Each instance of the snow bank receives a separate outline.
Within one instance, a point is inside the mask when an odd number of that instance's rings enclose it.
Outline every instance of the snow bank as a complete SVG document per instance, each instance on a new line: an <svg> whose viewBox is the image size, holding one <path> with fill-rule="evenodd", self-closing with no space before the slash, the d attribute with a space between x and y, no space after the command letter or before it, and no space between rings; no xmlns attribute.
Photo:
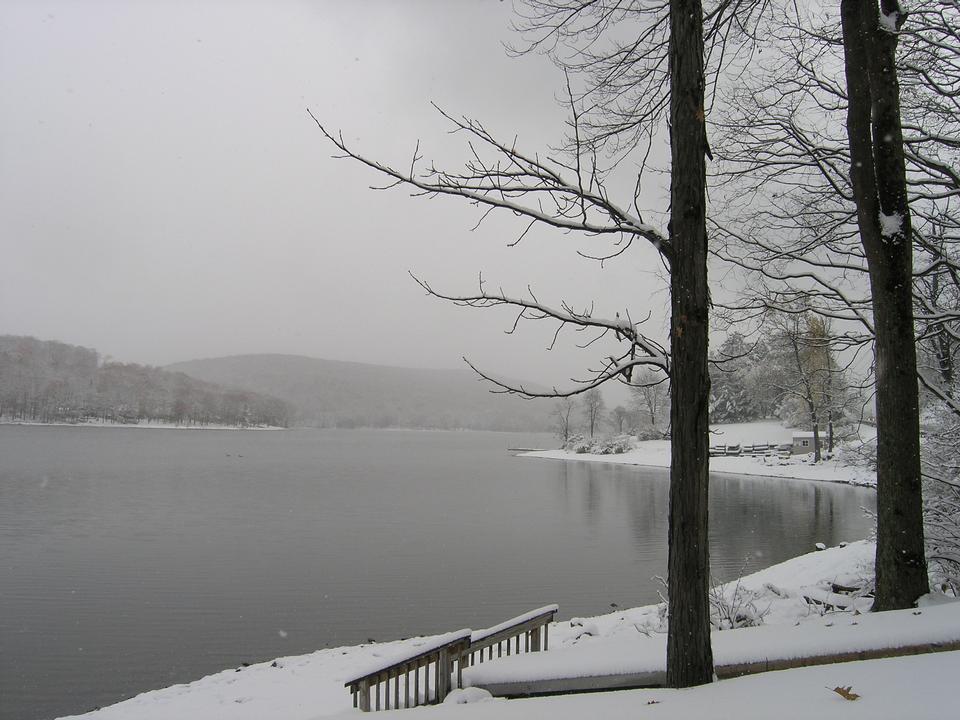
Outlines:
<svg viewBox="0 0 960 720"><path fill-rule="evenodd" d="M408 720L420 717L432 720L581 720L585 718L602 718L606 720L635 720L640 717L660 720L689 720L693 718L717 718L721 720L874 720L941 720L951 715L949 694L960 671L960 651L937 654L856 662L765 673L682 690L657 689L571 695L507 701L502 700L468 705L449 705L398 712ZM849 686L859 697L854 701L845 700L833 688Z"/></svg>
<svg viewBox="0 0 960 720"><path fill-rule="evenodd" d="M772 663L806 657L823 657L931 644L960 642L960 603L951 603L923 609L861 614L831 614L806 623L799 627L765 626L729 631L715 631L712 635L714 662L717 667L767 662ZM480 687L564 678L579 678L612 675L652 675L665 673L666 635L647 637L638 632L537 654L517 655L464 670L464 685Z"/></svg>
<svg viewBox="0 0 960 720"><path fill-rule="evenodd" d="M863 486L876 486L875 472L845 459L850 453L839 452L834 459L812 464L807 456L794 456L784 459L773 457L740 457L734 456L712 457L710 461L711 472L717 473L834 482ZM569 452L561 449L521 453L523 457L595 462L668 468L670 464L670 440L637 441L635 449L622 454L606 455ZM711 444L736 444L783 443L790 441L792 431L782 427L779 423L763 422L711 426ZM862 426L859 440L866 442L875 436L875 429L868 426Z"/></svg>

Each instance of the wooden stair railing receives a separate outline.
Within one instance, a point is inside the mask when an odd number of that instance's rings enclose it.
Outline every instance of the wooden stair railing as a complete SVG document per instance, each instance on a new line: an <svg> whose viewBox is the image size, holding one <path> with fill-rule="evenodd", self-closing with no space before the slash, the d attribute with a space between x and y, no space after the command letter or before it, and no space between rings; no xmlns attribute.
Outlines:
<svg viewBox="0 0 960 720"><path fill-rule="evenodd" d="M464 630L439 636L412 653L397 658L387 665L380 665L344 683L353 696L353 705L363 711L397 709L442 702L454 687L462 688L462 670L472 664L492 660L496 649L496 657L524 652L535 652L548 649L548 624L554 620L558 605L550 605L529 612L493 627L478 631Z"/></svg>
<svg viewBox="0 0 960 720"><path fill-rule="evenodd" d="M461 658L467 653L470 643L471 630L466 629L439 637L428 645L385 666L378 667L345 683L353 697L353 706L365 711L407 708L442 701L450 691L453 663L457 664L457 686L461 686ZM401 678L404 686L402 695L400 690ZM374 697L371 705L371 690Z"/></svg>
<svg viewBox="0 0 960 720"><path fill-rule="evenodd" d="M499 625L472 633L468 660L464 663L464 667L494 659L494 649L496 646L496 657L524 652L535 652L548 649L548 626L553 620L558 609L558 605L549 605L511 619Z"/></svg>

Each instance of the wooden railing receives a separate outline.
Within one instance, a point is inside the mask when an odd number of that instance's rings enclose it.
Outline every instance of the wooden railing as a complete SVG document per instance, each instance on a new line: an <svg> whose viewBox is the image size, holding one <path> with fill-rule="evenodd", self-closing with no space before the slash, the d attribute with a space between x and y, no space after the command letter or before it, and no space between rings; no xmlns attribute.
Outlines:
<svg viewBox="0 0 960 720"><path fill-rule="evenodd" d="M712 445L709 449L709 453L711 457L723 456L768 456L772 457L779 456L786 454L789 455L791 444L787 443L780 444L770 443L763 443L759 444L750 444Z"/></svg>
<svg viewBox="0 0 960 720"><path fill-rule="evenodd" d="M407 708L442 701L450 691L454 663L457 667L456 680L457 687L461 687L462 659L469 651L471 631L468 629L440 637L427 647L420 649L414 654L403 657L386 666L382 666L345 683L353 697L353 706L365 711ZM402 679L403 693L400 689Z"/></svg>
<svg viewBox="0 0 960 720"><path fill-rule="evenodd" d="M507 621L497 626L472 633L466 666L494 659L494 649L497 657L525 652L535 652L548 649L548 626L554 619L559 606L551 605L530 612Z"/></svg>
<svg viewBox="0 0 960 720"><path fill-rule="evenodd" d="M550 605L527 613L485 630L476 631L464 630L435 638L430 644L417 649L415 653L397 658L387 665L381 665L345 683L353 697L353 705L363 711L397 709L442 702L454 687L462 688L462 670L472 664L492 660L496 649L496 657L527 652L546 650L548 646L548 626L553 620L558 609L557 605Z"/></svg>

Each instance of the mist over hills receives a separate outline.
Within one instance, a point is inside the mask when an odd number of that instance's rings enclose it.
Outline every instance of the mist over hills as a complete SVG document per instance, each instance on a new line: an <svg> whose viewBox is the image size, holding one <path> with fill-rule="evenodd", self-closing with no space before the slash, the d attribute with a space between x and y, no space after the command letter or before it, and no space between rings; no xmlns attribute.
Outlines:
<svg viewBox="0 0 960 720"><path fill-rule="evenodd" d="M552 403L492 393L489 386L468 369L439 370L406 368L327 360L294 355L256 354L197 360L175 363L165 368L208 382L245 389L279 398L294 407L293 424L321 427L401 427L525 431L548 430Z"/></svg>

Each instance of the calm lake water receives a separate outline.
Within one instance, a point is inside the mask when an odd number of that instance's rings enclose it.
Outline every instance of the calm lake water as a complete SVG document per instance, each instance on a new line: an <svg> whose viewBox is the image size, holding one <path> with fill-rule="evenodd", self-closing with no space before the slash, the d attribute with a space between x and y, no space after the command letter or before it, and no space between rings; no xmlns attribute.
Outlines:
<svg viewBox="0 0 960 720"><path fill-rule="evenodd" d="M666 575L667 471L512 457L507 447L554 447L551 437L471 432L293 430L280 432L202 431L0 426L0 718L30 720L88 711L147 690L192 680L227 667L334 646L490 625L534 607L558 601L563 619L657 601L654 575ZM719 477L712 480L711 529L714 577L725 580L810 550L815 542L833 543L865 537L870 527L860 508L876 506L873 491L797 481Z"/></svg>

